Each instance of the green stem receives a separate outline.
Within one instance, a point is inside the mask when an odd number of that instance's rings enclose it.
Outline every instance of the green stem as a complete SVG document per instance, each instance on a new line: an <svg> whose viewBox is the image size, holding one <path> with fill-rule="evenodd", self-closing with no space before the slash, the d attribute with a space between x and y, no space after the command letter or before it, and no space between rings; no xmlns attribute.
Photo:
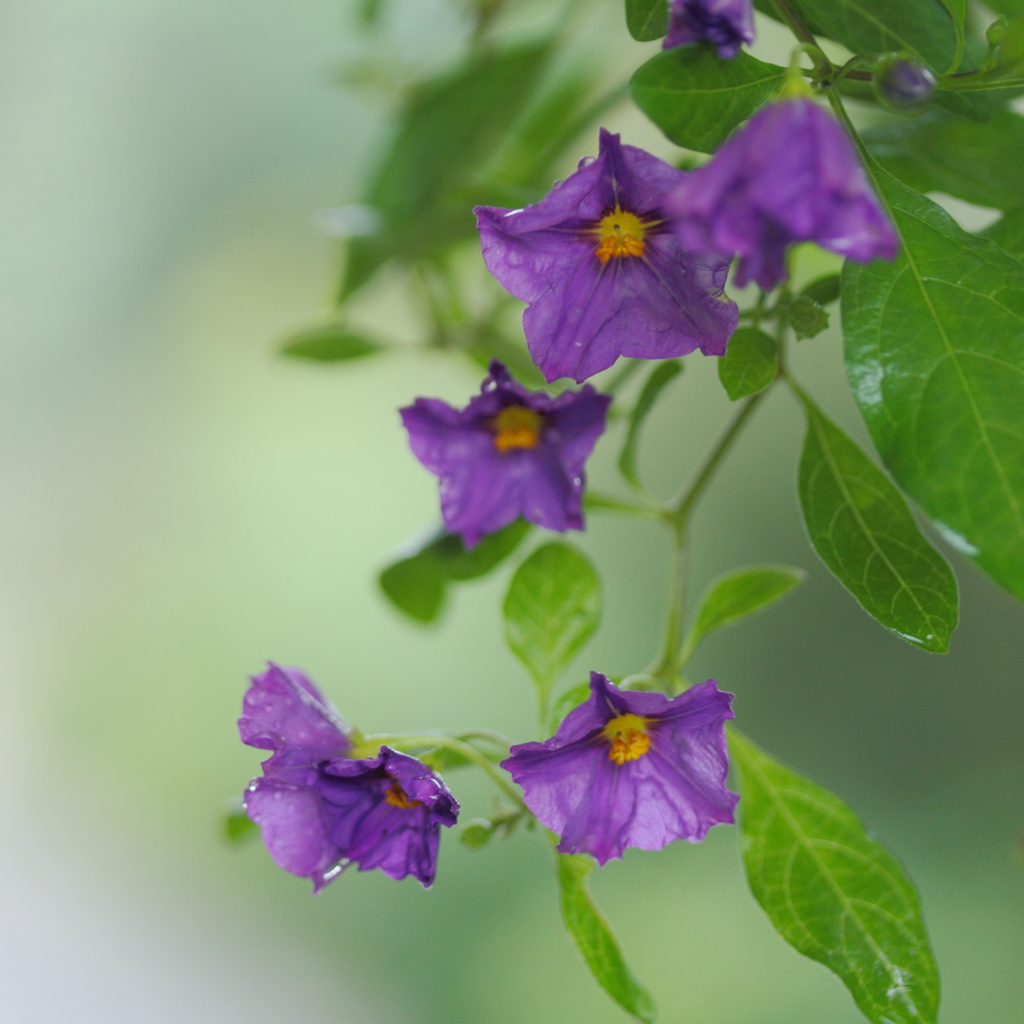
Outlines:
<svg viewBox="0 0 1024 1024"><path fill-rule="evenodd" d="M679 653L682 645L685 615L686 577L689 533L686 521L675 520L671 523L673 530L673 544L670 568L670 589L666 627L661 653L655 662L645 672L661 682L666 692L673 695L678 689Z"/></svg>
<svg viewBox="0 0 1024 1024"><path fill-rule="evenodd" d="M802 42L817 46L814 35L802 22L799 16L793 8L788 0L773 0L775 6L783 19L791 30Z"/></svg>
<svg viewBox="0 0 1024 1024"><path fill-rule="evenodd" d="M668 507L660 503L650 502L642 503L588 490L584 496L584 509L588 512L606 512L631 517L659 521L668 521L671 517L671 513Z"/></svg>

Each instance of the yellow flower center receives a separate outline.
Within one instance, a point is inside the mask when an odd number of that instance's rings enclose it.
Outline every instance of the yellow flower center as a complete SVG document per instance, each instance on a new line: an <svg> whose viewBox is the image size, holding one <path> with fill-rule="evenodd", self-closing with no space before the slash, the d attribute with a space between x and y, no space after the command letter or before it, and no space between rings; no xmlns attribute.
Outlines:
<svg viewBox="0 0 1024 1024"><path fill-rule="evenodd" d="M636 215L622 210L618 205L614 210L599 221L595 231L599 239L599 244L595 252L602 265L613 257L642 256L645 250L644 236L646 231L646 225Z"/></svg>
<svg viewBox="0 0 1024 1024"><path fill-rule="evenodd" d="M493 443L496 449L503 453L513 449L533 449L538 444L544 420L541 415L523 406L511 405L501 410L491 422L494 433Z"/></svg>
<svg viewBox="0 0 1024 1024"><path fill-rule="evenodd" d="M388 789L385 793L385 799L388 804L403 809L409 809L421 806L422 801L410 799L396 780Z"/></svg>
<svg viewBox="0 0 1024 1024"><path fill-rule="evenodd" d="M646 730L646 720L636 715L628 713L616 717L607 723L603 731L604 736L611 741L609 759L621 766L626 762L636 760L648 752L650 745L650 737Z"/></svg>

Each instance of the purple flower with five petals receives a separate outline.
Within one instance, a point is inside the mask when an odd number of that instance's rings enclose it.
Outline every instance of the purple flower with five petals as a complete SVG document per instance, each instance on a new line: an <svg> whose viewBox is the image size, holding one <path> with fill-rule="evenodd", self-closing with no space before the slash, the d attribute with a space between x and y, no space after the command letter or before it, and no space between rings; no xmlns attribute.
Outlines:
<svg viewBox="0 0 1024 1024"><path fill-rule="evenodd" d="M396 880L411 874L428 888L436 875L440 825L453 826L460 808L440 777L418 759L383 746L375 757L356 759L345 756L352 746L345 723L303 672L271 664L264 674L252 678L238 726L244 743L274 752L263 764L263 777L252 780L243 799L248 815L261 826L264 842L276 865L294 874L312 879L315 893L353 862L361 870L379 869Z"/></svg>
<svg viewBox="0 0 1024 1024"><path fill-rule="evenodd" d="M727 140L709 163L690 173L666 201L681 243L689 249L740 257L735 283L741 287L753 278L762 289L770 290L787 278L786 249L794 242L810 241L856 261L894 258L899 248L896 233L866 178L852 144L840 124L808 97L799 96L775 102L762 110Z"/></svg>
<svg viewBox="0 0 1024 1024"><path fill-rule="evenodd" d="M754 12L751 0L669 0L669 19L668 30L662 46L666 49L705 40L715 45L719 56L728 59L734 58L744 43L751 45L755 39Z"/></svg>
<svg viewBox="0 0 1024 1024"><path fill-rule="evenodd" d="M738 796L725 788L728 760L723 721L734 716L730 708L732 695L719 691L714 680L698 685L671 699L660 693L621 690L600 673L591 673L591 696L566 717L551 740L515 745L502 765L523 789L526 803L542 824L562 837L557 849L563 853L591 853L601 864L621 856L627 847L656 850L677 839L699 842L713 824L732 823Z"/></svg>
<svg viewBox="0 0 1024 1024"><path fill-rule="evenodd" d="M597 393L590 385L552 397L543 391L531 392L515 381L501 362L493 360L479 396L474 397L461 411L438 399L418 398L413 405L400 410L412 450L425 467L440 478L441 509L447 530L461 534L467 548L476 544L482 535L497 531L520 516L551 530L583 529L582 502L585 463L604 428L611 397Z"/></svg>
<svg viewBox="0 0 1024 1024"><path fill-rule="evenodd" d="M729 262L716 254L700 255L687 251L674 236L663 212L664 197L686 179L686 173L635 147L620 145L619 137L601 129L598 159L581 161L578 169L537 204L518 210L478 206L475 211L487 268L513 296L529 304L522 320L530 353L549 381L566 375L580 382L612 365L619 356L653 359L681 356L699 348L707 355L722 355L739 319L736 305L722 296Z"/></svg>

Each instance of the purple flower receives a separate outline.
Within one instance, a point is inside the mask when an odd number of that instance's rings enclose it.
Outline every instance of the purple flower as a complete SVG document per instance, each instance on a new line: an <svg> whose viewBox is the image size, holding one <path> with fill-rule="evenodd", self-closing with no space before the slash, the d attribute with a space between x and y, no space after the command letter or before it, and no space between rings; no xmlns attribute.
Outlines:
<svg viewBox="0 0 1024 1024"><path fill-rule="evenodd" d="M627 846L656 851L675 839L701 841L712 824L731 823L738 796L725 787L728 763L724 721L734 716L729 706L733 695L719 691L714 680L698 685L671 699L659 693L621 690L600 673L591 673L591 697L566 716L552 740L515 745L502 765L523 789L526 803L543 825L562 836L557 849L563 853L591 853L601 864L621 856Z"/></svg>
<svg viewBox="0 0 1024 1024"><path fill-rule="evenodd" d="M580 382L612 365L619 356L658 359L683 355L699 348L707 355L722 355L739 319L737 306L722 297L729 262L716 255L697 255L682 248L671 231L662 208L665 196L688 176L642 150L620 144L619 137L601 129L599 158L581 161L578 169L537 204L516 211L480 206L475 211L487 268L512 295L529 304L522 321L531 355L549 381L566 375Z"/></svg>
<svg viewBox="0 0 1024 1024"><path fill-rule="evenodd" d="M441 508L448 531L461 533L466 547L474 546L482 535L494 532L521 516L538 525L557 531L583 528L582 501L585 462L603 430L611 397L599 394L589 384L577 392L567 391L553 398L543 391L530 392L515 381L501 362L494 360L478 395L461 411L438 399L418 398L413 405L400 410L414 454L440 481Z"/></svg>
<svg viewBox="0 0 1024 1024"><path fill-rule="evenodd" d="M715 45L720 57L730 59L735 57L743 43L752 44L755 38L754 13L751 0L669 0L669 20L668 31L663 43L665 49L705 40Z"/></svg>
<svg viewBox="0 0 1024 1024"><path fill-rule="evenodd" d="M740 257L735 279L739 287L754 279L765 291L773 288L787 277L785 254L790 243L807 241L864 263L875 258L893 259L898 251L897 234L868 183L851 142L837 121L808 98L796 96L768 105L728 139L709 163L690 173L665 204L676 219L678 238L687 248Z"/></svg>
<svg viewBox="0 0 1024 1024"><path fill-rule="evenodd" d="M440 825L453 826L460 808L440 777L417 759L383 746L375 757L355 759L344 756L352 747L345 724L302 671L270 665L266 672L254 678L245 698L239 725L242 742L275 752L263 764L263 776L251 782L244 797L248 815L261 827L266 848L279 868L312 880L315 893L353 862L362 870L377 868L396 880L411 874L429 888L436 873Z"/></svg>

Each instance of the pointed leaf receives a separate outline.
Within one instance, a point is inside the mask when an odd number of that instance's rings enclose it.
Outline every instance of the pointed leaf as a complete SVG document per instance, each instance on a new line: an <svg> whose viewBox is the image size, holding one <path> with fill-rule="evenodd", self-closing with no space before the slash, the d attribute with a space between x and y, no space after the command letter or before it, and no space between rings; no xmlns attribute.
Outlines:
<svg viewBox="0 0 1024 1024"><path fill-rule="evenodd" d="M840 296L841 279L839 274L834 273L824 275L813 280L802 289L800 295L808 297L814 301L823 308L838 300Z"/></svg>
<svg viewBox="0 0 1024 1024"><path fill-rule="evenodd" d="M668 21L668 0L625 0L626 22L631 36L638 41L649 41L661 38L666 34Z"/></svg>
<svg viewBox="0 0 1024 1024"><path fill-rule="evenodd" d="M778 92L785 75L785 68L763 62L742 51L729 61L719 59L714 48L706 44L678 47L663 51L641 66L632 77L631 90L634 100L644 113L677 145L707 153L714 151L735 128Z"/></svg>
<svg viewBox="0 0 1024 1024"><path fill-rule="evenodd" d="M896 858L870 835L852 810L835 795L773 759L736 731L730 730L730 747L739 775L741 823L745 869L752 892L780 934L801 953L825 965L843 981L858 1006L873 1024L936 1024L940 992L937 969L922 918L917 892Z"/></svg>
<svg viewBox="0 0 1024 1024"><path fill-rule="evenodd" d="M379 343L343 328L339 325L329 325L301 332L290 339L281 347L281 354L293 358L322 362L332 362L349 361L372 355L383 350L383 346Z"/></svg>
<svg viewBox="0 0 1024 1024"><path fill-rule="evenodd" d="M642 426L662 391L671 381L683 371L683 364L677 359L671 359L656 365L649 376L630 415L626 439L619 460L619 470L628 482L639 489L640 483L636 465L636 451Z"/></svg>
<svg viewBox="0 0 1024 1024"><path fill-rule="evenodd" d="M843 275L843 313L847 370L853 392L877 449L898 483L932 517L943 536L1017 596L1024 599L1024 265L987 239L968 234L931 201L905 187L868 159L865 164L893 218L902 241L901 254L893 263L845 264Z"/></svg>
<svg viewBox="0 0 1024 1024"><path fill-rule="evenodd" d="M720 358L718 366L719 378L732 402L757 393L770 384L778 372L778 352L776 340L758 328L746 327L737 330L730 339L725 356Z"/></svg>
<svg viewBox="0 0 1024 1024"><path fill-rule="evenodd" d="M655 1009L651 996L632 974L603 914L594 902L585 881L594 864L583 856L556 854L558 883L560 888L560 903L564 922L572 938L598 983L628 1013L646 1024L651 1024L655 1019Z"/></svg>
<svg viewBox="0 0 1024 1024"><path fill-rule="evenodd" d="M868 457L843 431L826 418L807 395L798 391L807 415L808 426L799 471L799 496L805 522L814 549L871 616L909 642L927 651L945 653L957 621L957 584L950 567L920 531L904 498Z"/></svg>

